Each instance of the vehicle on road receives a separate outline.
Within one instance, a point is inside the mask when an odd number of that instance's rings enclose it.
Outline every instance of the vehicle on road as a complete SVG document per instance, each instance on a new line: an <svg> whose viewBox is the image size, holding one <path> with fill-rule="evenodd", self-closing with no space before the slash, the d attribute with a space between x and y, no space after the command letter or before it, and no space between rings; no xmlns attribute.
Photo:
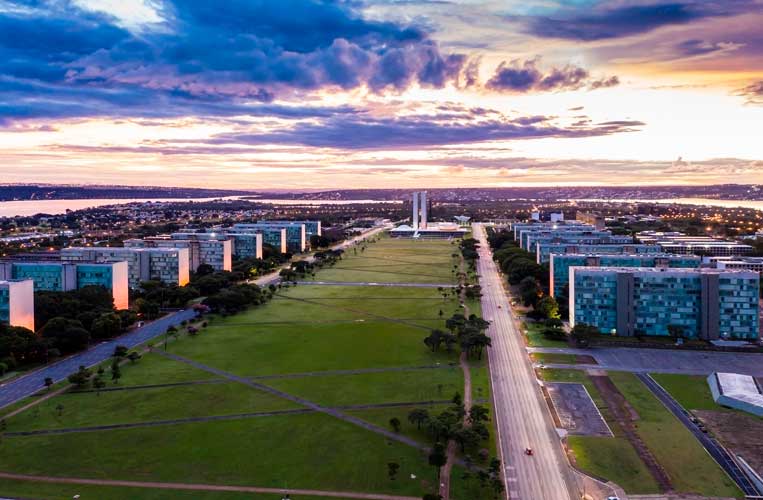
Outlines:
<svg viewBox="0 0 763 500"><path fill-rule="evenodd" d="M529 447L525 449L525 454L529 456L531 456L533 455L533 451L531 447L530 449Z"/></svg>

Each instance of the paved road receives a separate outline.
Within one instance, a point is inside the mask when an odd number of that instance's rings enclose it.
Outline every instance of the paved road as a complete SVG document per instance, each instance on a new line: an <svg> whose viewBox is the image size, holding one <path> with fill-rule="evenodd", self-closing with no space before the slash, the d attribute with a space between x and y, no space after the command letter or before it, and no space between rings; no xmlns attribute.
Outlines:
<svg viewBox="0 0 763 500"><path fill-rule="evenodd" d="M298 281L297 284L302 285L314 285L337 286L359 286L382 287L401 287L424 288L454 288L458 285L448 284L413 283L375 282L345 282L323 281Z"/></svg>
<svg viewBox="0 0 763 500"><path fill-rule="evenodd" d="M669 349L595 347L588 349L564 348L527 348L527 352L573 354L593 356L599 365L576 365L580 369L592 368L649 373L672 373L702 375L708 375L716 371L739 373L757 377L763 377L763 353L743 353L696 351ZM545 366L552 367L551 363Z"/></svg>
<svg viewBox="0 0 763 500"><path fill-rule="evenodd" d="M483 295L481 302L483 317L492 322L488 332L492 340L492 346L488 352L501 458L504 464L506 490L511 500L569 500L580 496L573 496L574 486L571 469L564 455L550 415L523 344L497 269L492 257L483 227L476 223L473 227L473 233L480 243L478 269ZM534 450L534 456L528 456L523 452L527 446Z"/></svg>
<svg viewBox="0 0 763 500"><path fill-rule="evenodd" d="M189 309L166 316L114 339L97 345L87 350L13 380L4 384L0 385L0 408L7 406L27 397L44 388L44 379L49 376L55 382L63 381L70 374L77 371L79 367L83 365L89 367L101 363L112 355L116 346L121 345L132 348L164 333L170 325L176 325L195 316L194 312Z"/></svg>
<svg viewBox="0 0 763 500"><path fill-rule="evenodd" d="M687 411L664 389L650 376L646 374L638 374L637 376L649 389L678 419L697 439L714 460L720 465L746 495L754 497L763 493L758 491L753 484L736 463L731 456L715 439L701 431L691 420Z"/></svg>

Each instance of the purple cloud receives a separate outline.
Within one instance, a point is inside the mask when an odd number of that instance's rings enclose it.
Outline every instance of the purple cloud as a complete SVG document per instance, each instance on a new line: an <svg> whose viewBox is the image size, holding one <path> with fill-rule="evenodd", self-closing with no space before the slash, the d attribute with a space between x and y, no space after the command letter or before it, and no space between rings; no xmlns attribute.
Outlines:
<svg viewBox="0 0 763 500"><path fill-rule="evenodd" d="M615 76L599 80L591 80L589 72L585 69L571 64L560 68L552 68L548 73L544 73L537 67L538 59L522 61L516 60L509 62L502 62L497 68L494 74L485 84L486 88L496 91L521 93L533 91L551 91L574 90L587 86L591 89L596 89L614 86L619 84L619 79Z"/></svg>

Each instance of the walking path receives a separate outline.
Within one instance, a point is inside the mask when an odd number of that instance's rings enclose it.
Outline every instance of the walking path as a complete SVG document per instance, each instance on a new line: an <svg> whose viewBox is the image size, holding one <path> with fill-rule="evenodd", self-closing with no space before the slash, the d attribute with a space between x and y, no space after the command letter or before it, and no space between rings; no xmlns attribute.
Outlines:
<svg viewBox="0 0 763 500"><path fill-rule="evenodd" d="M121 345L130 349L164 333L169 326L178 325L183 321L192 319L195 315L194 311L187 309L163 317L123 335L97 345L79 353L15 379L0 386L0 409L32 395L45 387L44 380L49 377L56 383L66 379L71 374L77 371L80 366L91 367L100 363L111 357L116 346Z"/></svg>
<svg viewBox="0 0 763 500"><path fill-rule="evenodd" d="M443 500L450 500L450 482L452 467L456 457L457 449L457 443L452 439L448 441L447 452L447 460L445 465L441 468L440 475L440 484L439 493ZM463 421L465 426L469 427L468 415L472 405L472 392L471 375L466 351L460 353L459 364L463 373L464 380L463 403L466 413ZM465 289L462 289L459 295L459 300L464 309L464 315L468 318L470 315L470 310L465 301ZM461 254L460 261L460 272L464 273L464 259ZM464 284L462 278L459 284Z"/></svg>
<svg viewBox="0 0 763 500"><path fill-rule="evenodd" d="M286 379L292 378L315 377L341 375L357 375L373 373L398 372L438 369L449 368L454 365L448 364L438 364L436 365L428 365L408 367L396 367L338 370L330 370L309 372L263 375L248 377L251 380ZM217 378L213 379L197 380L156 384L146 384L142 385L109 387L101 389L100 392L105 392L137 390L208 384L227 383L231 381L224 379ZM95 389L87 389L74 392L74 394L85 393L99 392Z"/></svg>
<svg viewBox="0 0 763 500"><path fill-rule="evenodd" d="M126 423L52 429L45 429L25 431L4 432L3 437L17 437L41 435L51 435L102 431L171 425L244 419L285 415L290 415L314 413L314 410L307 408L276 410L225 415L194 417ZM402 408L418 406L448 404L450 400L432 400L428 401L400 402L361 404L338 406L332 408L338 410L359 410L389 408Z"/></svg>
<svg viewBox="0 0 763 500"><path fill-rule="evenodd" d="M249 486L238 486L184 483L133 481L42 476L0 472L0 478L14 480L31 481L41 483L92 485L173 490L196 491L229 492L260 493L278 495L299 495L367 500L421 500L417 497L340 491L326 491L322 490L269 488Z"/></svg>
<svg viewBox="0 0 763 500"><path fill-rule="evenodd" d="M429 283L389 282L349 282L327 281L297 281L297 285L314 285L337 286L353 286L388 287L400 287L423 288L455 288L457 285L441 283Z"/></svg>
<svg viewBox="0 0 763 500"><path fill-rule="evenodd" d="M415 448L428 452L429 448L414 440L402 435L392 432L336 409L324 407L308 400L248 379L204 364L169 352L157 351L162 355L174 360L182 362L199 369L242 384L293 402L317 412L323 413L383 436L388 439L400 442Z"/></svg>

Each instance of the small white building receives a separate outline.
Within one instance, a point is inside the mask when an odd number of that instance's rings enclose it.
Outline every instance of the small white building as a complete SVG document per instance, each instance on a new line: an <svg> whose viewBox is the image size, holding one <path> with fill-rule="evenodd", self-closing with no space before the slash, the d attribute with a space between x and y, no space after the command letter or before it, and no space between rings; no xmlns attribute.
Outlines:
<svg viewBox="0 0 763 500"><path fill-rule="evenodd" d="M727 373L715 372L708 377L708 382L713 398L717 404L728 407L744 411L763 418L763 394L760 387L756 381L752 376L733 373Z"/></svg>

